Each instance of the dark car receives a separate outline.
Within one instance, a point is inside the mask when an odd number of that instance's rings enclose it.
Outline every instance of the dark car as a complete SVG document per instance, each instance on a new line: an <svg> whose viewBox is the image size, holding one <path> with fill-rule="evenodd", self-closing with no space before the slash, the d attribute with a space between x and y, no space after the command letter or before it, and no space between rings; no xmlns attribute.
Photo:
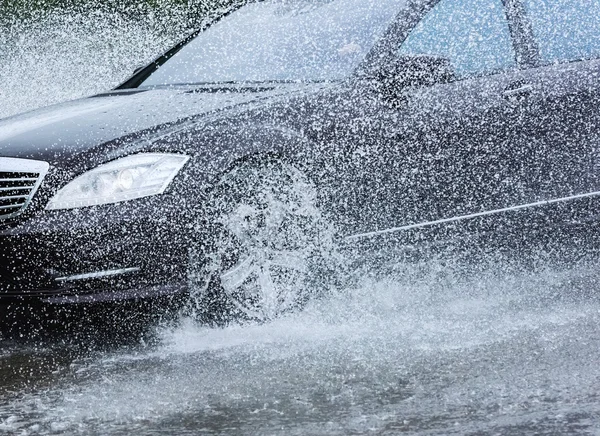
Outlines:
<svg viewBox="0 0 600 436"><path fill-rule="evenodd" d="M0 301L8 311L28 302L43 305L85 304L191 293L198 312L207 316L238 315L257 320L271 317L300 305L307 296L303 290L308 279L336 262L336 240L354 246L387 238L407 253L416 246L467 245L489 252L540 250L547 253L564 244L573 254L596 250L600 207L600 2L595 0L270 0L242 3L227 10L209 24L110 92L9 118L0 123Z"/></svg>

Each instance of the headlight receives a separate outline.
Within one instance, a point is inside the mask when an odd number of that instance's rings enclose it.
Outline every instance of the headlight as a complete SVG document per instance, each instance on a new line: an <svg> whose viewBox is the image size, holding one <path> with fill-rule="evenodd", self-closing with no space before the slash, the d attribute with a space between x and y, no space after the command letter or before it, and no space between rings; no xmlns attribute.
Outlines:
<svg viewBox="0 0 600 436"><path fill-rule="evenodd" d="M49 210L69 209L120 202L159 194L163 193L176 175L188 160L189 156L174 154L143 153L125 157L100 166L81 175L59 190L45 208Z"/></svg>

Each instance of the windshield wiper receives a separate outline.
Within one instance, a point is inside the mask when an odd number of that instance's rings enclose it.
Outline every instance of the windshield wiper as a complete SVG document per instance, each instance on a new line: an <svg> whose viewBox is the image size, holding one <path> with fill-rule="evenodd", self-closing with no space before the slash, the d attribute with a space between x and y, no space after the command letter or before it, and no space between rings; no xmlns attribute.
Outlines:
<svg viewBox="0 0 600 436"><path fill-rule="evenodd" d="M197 92L217 92L221 91L244 92L257 92L275 89L277 85L296 84L328 83L330 81L320 80L303 81L291 80L265 80L261 81L227 81L205 82L179 83L141 87L137 89L172 89L191 88L201 90Z"/></svg>
<svg viewBox="0 0 600 436"><path fill-rule="evenodd" d="M327 83L334 82L334 80L315 79L303 80L277 79L266 79L264 80L223 81L197 82L186 82L166 84L147 86L147 88L164 88L173 87L196 86L236 86L240 87L245 86L259 86L264 84L268 85L279 84L300 84L323 83Z"/></svg>

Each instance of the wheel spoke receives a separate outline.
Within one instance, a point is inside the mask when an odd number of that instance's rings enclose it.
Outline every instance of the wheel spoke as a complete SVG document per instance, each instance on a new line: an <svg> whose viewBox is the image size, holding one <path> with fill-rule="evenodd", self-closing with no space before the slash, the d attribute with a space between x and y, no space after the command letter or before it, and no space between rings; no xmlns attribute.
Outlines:
<svg viewBox="0 0 600 436"><path fill-rule="evenodd" d="M272 265L291 271L295 271L301 273L305 273L307 270L307 265L305 256L302 255L302 253L291 251L283 251L275 253L272 257L271 262Z"/></svg>
<svg viewBox="0 0 600 436"><path fill-rule="evenodd" d="M255 261L253 256L247 256L239 262L232 268L228 270L220 276L221 283L223 287L230 295L243 285L243 283L256 271Z"/></svg>
<svg viewBox="0 0 600 436"><path fill-rule="evenodd" d="M269 264L265 264L259 269L258 278L260 292L259 299L259 307L263 308L265 314L270 317L277 312L278 304L278 290L272 275L273 273Z"/></svg>

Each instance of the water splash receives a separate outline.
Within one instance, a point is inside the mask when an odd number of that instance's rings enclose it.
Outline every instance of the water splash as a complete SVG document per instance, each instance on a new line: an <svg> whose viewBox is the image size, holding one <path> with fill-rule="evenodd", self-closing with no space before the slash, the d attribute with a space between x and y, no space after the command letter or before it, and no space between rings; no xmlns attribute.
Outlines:
<svg viewBox="0 0 600 436"><path fill-rule="evenodd" d="M189 33L197 22L191 19L187 8L170 8L167 13L147 8L136 9L135 2L130 9L118 12L96 7L91 3L83 8L72 8L56 9L51 13L35 12L28 18L17 18L1 23L0 42L0 118L28 110L108 90L128 78L137 67L146 64Z"/></svg>
<svg viewBox="0 0 600 436"><path fill-rule="evenodd" d="M113 353L73 361L56 385L21 397L0 408L4 426L32 433L91 432L107 431L118 434L128 431L150 432L158 427L176 430L194 429L216 434L220 432L247 433L266 431L273 434L336 434L382 430L392 423L435 415L445 403L462 415L474 399L479 407L492 407L499 401L493 384L511 398L493 414L499 419L512 412L513 421L528 421L528 409L514 410L511 402L538 398L548 376L555 385L543 395L561 395L572 380L559 369L565 366L585 372L591 378L599 375L587 363L598 357L596 348L582 348L576 362L554 358L572 345L572 337L593 335L600 312L600 306L588 300L573 301L569 304L551 299L553 289L567 292L574 279L590 272L584 267L577 271L553 271L499 277L497 271L459 284L433 278L418 285L398 279L377 280L363 279L358 287L310 303L306 310L265 324L232 325L222 329L209 329L184 319L179 326L160 329L161 345L145 349ZM546 368L545 376L535 376L536 369L522 363L533 360ZM593 394L586 383L578 388L583 397ZM510 377L523 378L525 384L513 385ZM432 394L437 389L444 394L439 398ZM451 416L442 419L444 430ZM545 366L554 361L556 370ZM481 374L483 385L475 379ZM559 290L560 281L567 287Z"/></svg>

